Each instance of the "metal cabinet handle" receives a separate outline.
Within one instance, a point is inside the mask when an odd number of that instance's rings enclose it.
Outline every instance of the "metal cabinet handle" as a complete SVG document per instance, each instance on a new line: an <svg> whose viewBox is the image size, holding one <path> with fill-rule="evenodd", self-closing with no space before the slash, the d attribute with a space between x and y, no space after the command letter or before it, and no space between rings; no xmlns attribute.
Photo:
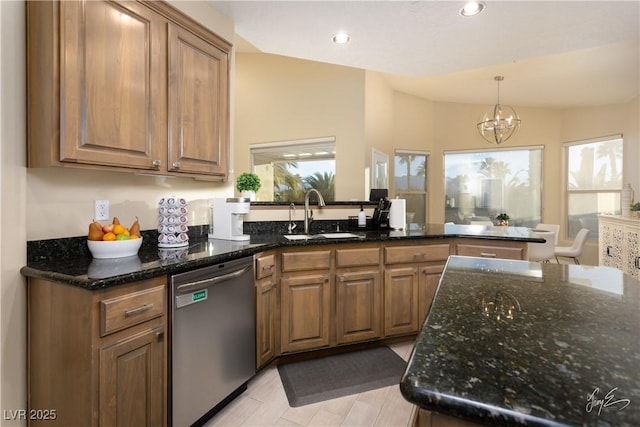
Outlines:
<svg viewBox="0 0 640 427"><path fill-rule="evenodd" d="M146 304L142 306L134 309L125 311L125 318L140 314L149 310L153 308L153 304Z"/></svg>
<svg viewBox="0 0 640 427"><path fill-rule="evenodd" d="M263 272L264 271L273 269L276 266L272 264L273 265L266 265L262 267Z"/></svg>
<svg viewBox="0 0 640 427"><path fill-rule="evenodd" d="M480 255L482 257L495 258L497 255L494 253L489 253L481 252Z"/></svg>
<svg viewBox="0 0 640 427"><path fill-rule="evenodd" d="M161 161L157 159L155 160L153 160L152 165L155 168L159 168L161 165Z"/></svg>
<svg viewBox="0 0 640 427"><path fill-rule="evenodd" d="M610 245L606 247L606 255L608 256L612 256L611 249L612 251L612 245L611 247Z"/></svg>
<svg viewBox="0 0 640 427"><path fill-rule="evenodd" d="M162 342L164 338L164 332L162 331L158 332L156 332L156 338L157 342Z"/></svg>
<svg viewBox="0 0 640 427"><path fill-rule="evenodd" d="M341 275L340 277L339 275L339 281L341 282L345 282L345 276Z"/></svg>
<svg viewBox="0 0 640 427"><path fill-rule="evenodd" d="M415 255L414 253L414 258L419 259L423 259L425 258L425 254L423 253L416 253Z"/></svg>
<svg viewBox="0 0 640 427"><path fill-rule="evenodd" d="M172 165L174 169L179 169L181 165L180 162L174 162Z"/></svg>
<svg viewBox="0 0 640 427"><path fill-rule="evenodd" d="M640 269L640 257L636 257L635 260L635 265L636 269Z"/></svg>
<svg viewBox="0 0 640 427"><path fill-rule="evenodd" d="M229 280L240 276L252 269L252 265L249 266L237 271L223 275L197 281L177 286L176 290L180 292L194 291L205 288L223 281Z"/></svg>

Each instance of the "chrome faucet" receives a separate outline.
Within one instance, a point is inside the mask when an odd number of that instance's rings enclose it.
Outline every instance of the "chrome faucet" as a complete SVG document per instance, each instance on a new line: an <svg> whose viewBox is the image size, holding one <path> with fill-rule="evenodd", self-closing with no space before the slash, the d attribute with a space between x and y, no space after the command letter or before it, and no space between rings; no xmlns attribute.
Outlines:
<svg viewBox="0 0 640 427"><path fill-rule="evenodd" d="M296 227L296 225L292 220L292 214L295 210L295 206L293 202L291 202L289 206L289 218L288 229L288 233L291 234Z"/></svg>
<svg viewBox="0 0 640 427"><path fill-rule="evenodd" d="M309 216L309 200L311 193L316 193L318 198L318 206L321 207L325 206L325 202L321 194L318 190L312 188L312 189L308 190L305 196L304 207L304 233L309 235L309 228L310 224L313 220L313 212L311 209L311 213Z"/></svg>

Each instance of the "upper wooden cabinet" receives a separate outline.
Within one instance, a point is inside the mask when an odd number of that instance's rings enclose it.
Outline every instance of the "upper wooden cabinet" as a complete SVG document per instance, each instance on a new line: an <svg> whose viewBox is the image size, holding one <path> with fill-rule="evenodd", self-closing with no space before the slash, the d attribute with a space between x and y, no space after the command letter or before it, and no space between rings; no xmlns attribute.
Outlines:
<svg viewBox="0 0 640 427"><path fill-rule="evenodd" d="M149 173L192 176L211 179L226 179L228 166L229 122L229 57L231 45L163 2L77 1L27 2L28 119L29 141L29 167L55 166L137 171Z"/></svg>

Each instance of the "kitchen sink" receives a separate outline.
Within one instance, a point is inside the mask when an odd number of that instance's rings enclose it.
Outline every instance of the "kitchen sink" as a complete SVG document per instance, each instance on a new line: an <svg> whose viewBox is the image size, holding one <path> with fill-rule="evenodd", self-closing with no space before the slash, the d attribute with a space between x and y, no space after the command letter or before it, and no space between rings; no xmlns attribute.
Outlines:
<svg viewBox="0 0 640 427"><path fill-rule="evenodd" d="M318 234L321 236L327 238L341 239L344 238L357 238L361 237L359 235L347 232L336 232L334 233L328 233Z"/></svg>
<svg viewBox="0 0 640 427"><path fill-rule="evenodd" d="M343 232L336 232L334 233L324 233L312 235L298 234L288 235L284 235L285 238L289 240L304 240L324 238L333 239L339 239L358 238L362 236L353 233Z"/></svg>
<svg viewBox="0 0 640 427"><path fill-rule="evenodd" d="M284 235L285 238L289 240L305 240L313 238L313 236L309 235L301 234L297 234L295 235Z"/></svg>

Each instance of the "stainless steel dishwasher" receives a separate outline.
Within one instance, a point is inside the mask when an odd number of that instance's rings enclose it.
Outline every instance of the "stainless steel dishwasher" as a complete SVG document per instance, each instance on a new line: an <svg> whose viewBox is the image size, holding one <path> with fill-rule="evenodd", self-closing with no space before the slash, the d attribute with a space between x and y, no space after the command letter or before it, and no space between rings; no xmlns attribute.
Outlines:
<svg viewBox="0 0 640 427"><path fill-rule="evenodd" d="M196 426L202 425L217 412L246 389L248 380L255 374L255 294L253 282L253 259L249 257L235 260L171 276L172 325L171 330L171 370L170 379L171 413L170 418L174 427Z"/></svg>

